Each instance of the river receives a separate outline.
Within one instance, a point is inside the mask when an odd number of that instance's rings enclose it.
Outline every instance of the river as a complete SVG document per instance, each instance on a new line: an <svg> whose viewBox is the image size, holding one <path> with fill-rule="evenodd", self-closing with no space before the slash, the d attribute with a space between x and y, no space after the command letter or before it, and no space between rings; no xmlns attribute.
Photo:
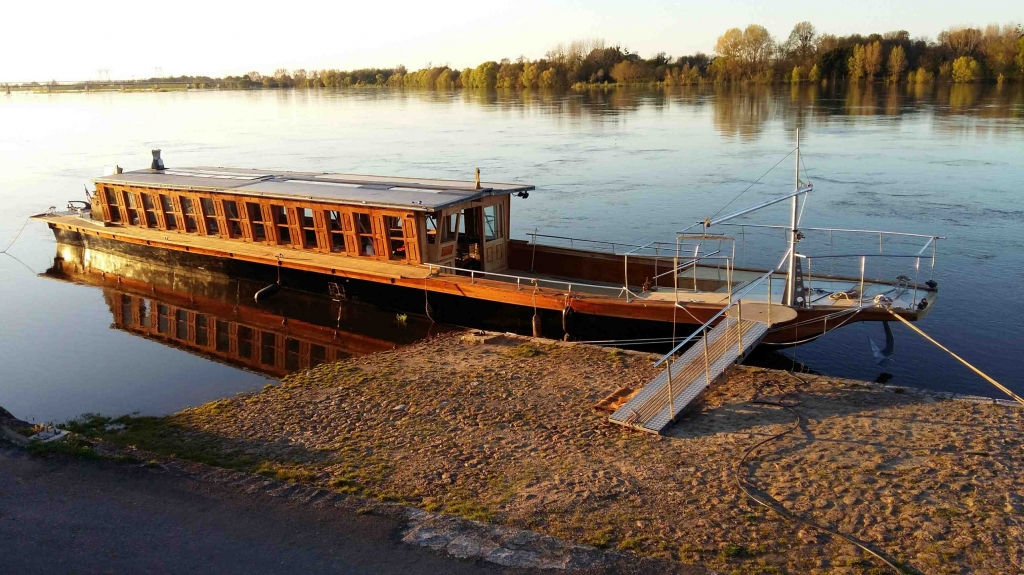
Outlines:
<svg viewBox="0 0 1024 575"><path fill-rule="evenodd" d="M535 183L538 191L513 203L513 238L531 232L628 242L672 239L676 231L724 209L740 208L792 188L792 147L796 127L801 129L805 175L816 185L803 216L803 226L905 231L940 236L934 273L926 257L920 273L939 281L939 303L920 327L1019 393L1024 391L1024 289L1024 93L1021 86L880 86L845 89L810 87L626 89L558 94L409 91L375 89L137 93L15 94L0 97L0 249L13 239L29 215L84 198L83 187L115 163L128 169L148 167L151 148L161 148L167 166L212 165L471 179L478 166L486 179ZM269 374L225 363L114 327L114 290L38 276L53 265L57 244L42 223L29 222L7 256L0 256L0 403L18 416L37 422L65 419L83 413L161 413L265 385ZM884 342L879 324L852 324L815 342L785 352L787 358L823 374L975 394L996 394L985 382L901 325L895 325L896 355L886 365L875 365L868 339ZM734 227L741 262L766 264L783 253L780 232ZM783 225L788 209L780 203L741 221ZM886 253L919 249L917 240L886 244ZM828 237L808 236L806 247L833 248ZM878 249L876 237L864 239L857 249ZM398 327L425 332L418 320Z"/></svg>

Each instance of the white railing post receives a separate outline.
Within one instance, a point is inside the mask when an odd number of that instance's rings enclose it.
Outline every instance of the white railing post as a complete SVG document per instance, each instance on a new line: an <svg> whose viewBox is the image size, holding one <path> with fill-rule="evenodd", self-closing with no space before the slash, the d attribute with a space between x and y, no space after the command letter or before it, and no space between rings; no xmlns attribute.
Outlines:
<svg viewBox="0 0 1024 575"><path fill-rule="evenodd" d="M860 278L860 287L859 300L863 305L864 295L864 281L865 271L866 257L861 255Z"/></svg>
<svg viewBox="0 0 1024 575"><path fill-rule="evenodd" d="M917 257L915 263L915 270L914 291L914 295L912 303L913 306L916 306L917 302L917 293L919 274L920 261L920 257Z"/></svg>
<svg viewBox="0 0 1024 575"><path fill-rule="evenodd" d="M771 274L768 277L768 325L771 326L772 324L772 278Z"/></svg>
<svg viewBox="0 0 1024 575"><path fill-rule="evenodd" d="M709 352L707 336L708 336L708 331L706 326L703 334L705 366L706 384L710 388L710 369Z"/></svg>
<svg viewBox="0 0 1024 575"><path fill-rule="evenodd" d="M741 299L736 302L738 312L737 315L738 343L738 354L742 356L743 350L743 346L742 337L743 333L742 324L742 303Z"/></svg>

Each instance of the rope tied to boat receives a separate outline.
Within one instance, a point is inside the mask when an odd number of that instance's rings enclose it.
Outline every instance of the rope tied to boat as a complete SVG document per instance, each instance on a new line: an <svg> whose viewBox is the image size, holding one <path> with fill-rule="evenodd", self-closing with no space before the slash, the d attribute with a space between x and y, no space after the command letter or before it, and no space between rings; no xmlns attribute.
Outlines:
<svg viewBox="0 0 1024 575"><path fill-rule="evenodd" d="M970 369L989 383L996 387L1015 401L1024 407L1024 399L955 353L928 335L912 323L895 312L890 308L886 308L888 312L921 336L947 353Z"/></svg>
<svg viewBox="0 0 1024 575"><path fill-rule="evenodd" d="M25 221L15 236L9 244L2 250L0 250L0 253L6 254L8 251L20 237L22 233L31 219L31 217L26 217Z"/></svg>

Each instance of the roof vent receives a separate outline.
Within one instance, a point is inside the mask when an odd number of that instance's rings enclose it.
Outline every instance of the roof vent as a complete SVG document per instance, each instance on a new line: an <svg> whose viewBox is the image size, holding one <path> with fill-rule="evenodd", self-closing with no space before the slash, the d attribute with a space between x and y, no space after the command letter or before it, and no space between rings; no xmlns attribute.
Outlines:
<svg viewBox="0 0 1024 575"><path fill-rule="evenodd" d="M477 190L481 189L480 174L480 169L476 167L475 174L475 188L473 188Z"/></svg>
<svg viewBox="0 0 1024 575"><path fill-rule="evenodd" d="M152 151L153 161L152 159L151 169L156 170L164 170L165 168L164 164L161 158L161 149L153 149Z"/></svg>

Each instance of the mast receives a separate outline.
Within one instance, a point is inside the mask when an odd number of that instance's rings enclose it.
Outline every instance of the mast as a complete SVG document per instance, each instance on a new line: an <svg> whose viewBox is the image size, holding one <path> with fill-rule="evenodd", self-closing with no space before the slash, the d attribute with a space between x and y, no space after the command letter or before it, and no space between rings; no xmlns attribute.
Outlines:
<svg viewBox="0 0 1024 575"><path fill-rule="evenodd" d="M797 226L799 195L793 195L791 202L791 208L790 231L788 241L788 265L785 295L786 300L784 304L792 306L796 304L795 297L796 274L795 269L797 235L798 231ZM799 168L800 164L800 131L797 127L796 133L795 184L794 191L800 190Z"/></svg>

